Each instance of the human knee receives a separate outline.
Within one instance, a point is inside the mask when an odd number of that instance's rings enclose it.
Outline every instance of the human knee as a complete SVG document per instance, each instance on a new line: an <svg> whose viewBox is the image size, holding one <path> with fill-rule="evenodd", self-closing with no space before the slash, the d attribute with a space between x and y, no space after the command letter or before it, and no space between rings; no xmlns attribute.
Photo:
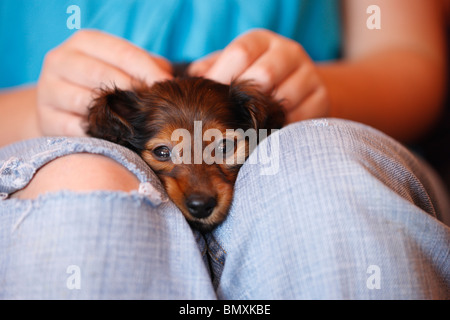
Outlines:
<svg viewBox="0 0 450 320"><path fill-rule="evenodd" d="M50 162L37 171L35 175L28 185L24 188L11 195L12 198L27 199L33 199L42 194L64 190L77 191L81 192L86 191L102 190L123 191L127 192L138 189L139 185L139 181L136 176L119 163L105 156L93 154L81 153L60 157Z"/></svg>
<svg viewBox="0 0 450 320"><path fill-rule="evenodd" d="M391 194L396 194L433 215L439 206L437 200L432 197L432 182L424 170L423 165L409 150L393 139L379 131L368 126L351 121L334 119L317 119L297 123L280 130L277 134L269 136L267 140L271 150L271 167L276 169L270 171L269 178L264 178L264 163L254 167L248 165L243 167L244 171L240 180L245 180L249 174L262 185L270 186L278 190L282 185L290 184L289 190L295 190L297 199L299 193L304 192L308 195L307 199L311 198L312 194L321 196L348 193L354 196L371 198L366 201L375 201L374 189L380 190L386 188ZM238 181L238 186L245 181ZM344 200L335 199L338 203ZM366 187L370 185L372 189Z"/></svg>
<svg viewBox="0 0 450 320"><path fill-rule="evenodd" d="M363 136L372 135L372 140L377 138L378 132L363 125L348 121L336 119L319 119L315 120L304 121L290 125L277 132L272 134L266 139L262 141L251 155L243 168L241 175L246 175L249 170L253 174L274 176L283 176L282 172L287 170L286 174L295 174L299 169L303 174L306 168L320 170L322 164L332 163L337 166L356 161L365 153L360 151L366 148L366 140ZM369 134L364 130L373 130ZM328 163L326 159L332 161Z"/></svg>

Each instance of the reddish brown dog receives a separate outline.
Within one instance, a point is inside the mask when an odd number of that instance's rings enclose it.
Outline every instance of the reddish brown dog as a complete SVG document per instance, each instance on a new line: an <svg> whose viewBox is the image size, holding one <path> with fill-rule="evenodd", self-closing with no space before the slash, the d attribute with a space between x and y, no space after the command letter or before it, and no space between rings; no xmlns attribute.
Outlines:
<svg viewBox="0 0 450 320"><path fill-rule="evenodd" d="M251 151L247 139L238 135L230 136L229 131L240 129L245 132L252 128L257 135L260 129L280 129L285 120L281 105L269 95L261 92L248 82L234 82L230 85L221 84L204 78L180 77L172 80L156 83L150 87L142 85L131 91L125 91L117 88L103 89L90 108L87 124L87 133L91 136L107 140L125 146L138 153L154 171L162 182L169 196L181 211L192 226L203 232L210 231L225 219L232 203L234 186L242 162L236 161L239 157L246 159ZM201 148L201 155L206 153L211 155L216 161L211 162L202 157L199 162L194 152L188 152L192 146ZM204 135L207 131L216 133L220 132L222 136L206 139ZM191 133L188 137L175 133ZM197 131L199 122L201 126L200 136ZM195 140L196 135L201 141Z"/></svg>

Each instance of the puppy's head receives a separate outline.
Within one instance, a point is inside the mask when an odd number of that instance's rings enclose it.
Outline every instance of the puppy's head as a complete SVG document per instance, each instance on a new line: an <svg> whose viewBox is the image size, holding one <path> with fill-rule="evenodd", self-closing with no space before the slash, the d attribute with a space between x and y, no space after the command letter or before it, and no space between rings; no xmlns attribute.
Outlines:
<svg viewBox="0 0 450 320"><path fill-rule="evenodd" d="M87 124L87 133L92 136L108 140L132 149L141 156L160 178L169 196L182 212L190 224L202 231L210 231L225 219L231 204L234 185L239 169L252 150L252 142L258 141L259 129L280 129L284 122L284 114L280 105L269 96L260 92L248 82L235 82L230 85L226 85L202 78L175 78L177 79L157 83L150 87L142 85L131 91L126 91L115 88L102 90L90 108Z"/></svg>

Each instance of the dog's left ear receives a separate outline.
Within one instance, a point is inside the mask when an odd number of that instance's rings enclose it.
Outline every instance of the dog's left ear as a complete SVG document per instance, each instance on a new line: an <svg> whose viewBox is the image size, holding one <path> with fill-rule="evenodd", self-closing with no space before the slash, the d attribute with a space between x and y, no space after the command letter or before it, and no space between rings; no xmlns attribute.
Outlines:
<svg viewBox="0 0 450 320"><path fill-rule="evenodd" d="M237 104L247 112L251 118L253 123L253 127L255 130L262 129L281 129L285 123L286 119L281 102L274 99L272 95L261 92L255 85L248 81L233 81L230 86L230 94L234 102Z"/></svg>
<svg viewBox="0 0 450 320"><path fill-rule="evenodd" d="M138 96L137 92L122 90L116 87L112 88L101 89L98 95L89 108L89 113L87 119L85 131L90 136L107 140L127 147L137 152L140 152L145 141L140 136L139 129L144 127L145 119L141 111L141 102Z"/></svg>

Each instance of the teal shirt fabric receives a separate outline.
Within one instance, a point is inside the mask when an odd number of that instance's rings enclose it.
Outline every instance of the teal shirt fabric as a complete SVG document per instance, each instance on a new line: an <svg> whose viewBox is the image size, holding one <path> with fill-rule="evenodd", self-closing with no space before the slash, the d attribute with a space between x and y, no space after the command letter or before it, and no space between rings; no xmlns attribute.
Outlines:
<svg viewBox="0 0 450 320"><path fill-rule="evenodd" d="M37 81L46 52L57 46L78 30L67 28L67 21L73 13L67 13L67 8L72 5L76 5L80 8L81 28L94 28L122 37L149 51L163 56L174 62L191 61L216 50L222 49L240 34L253 28L265 28L300 42L314 61L324 61L339 58L341 41L340 5L339 0L68 0L0 0L0 88L10 87Z"/></svg>

